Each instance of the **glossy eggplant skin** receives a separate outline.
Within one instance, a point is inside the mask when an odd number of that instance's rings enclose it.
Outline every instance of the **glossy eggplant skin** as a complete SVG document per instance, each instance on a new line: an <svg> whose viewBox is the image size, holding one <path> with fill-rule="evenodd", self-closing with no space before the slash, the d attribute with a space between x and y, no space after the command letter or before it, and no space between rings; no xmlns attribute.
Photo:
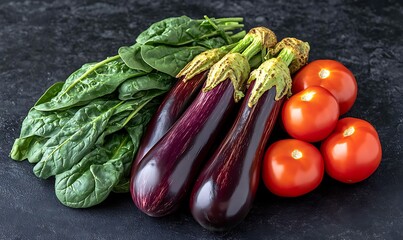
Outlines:
<svg viewBox="0 0 403 240"><path fill-rule="evenodd" d="M143 137L131 169L133 169L153 146L161 139L173 124L174 124L196 96L200 90L207 76L207 71L204 71L186 82L183 82L181 78L165 97L163 101L151 120Z"/></svg>
<svg viewBox="0 0 403 240"><path fill-rule="evenodd" d="M239 224L247 215L252 205L258 186L260 179L260 167L262 159L264 155L265 146L275 123L283 100L275 101L275 87L269 90L261 96L260 100L251 108L247 105L251 90L254 86L251 86L244 100L237 117L232 127L221 144L204 167L197 180L193 188L190 198L190 206L191 212L195 220L205 228L214 231L218 231L227 230Z"/></svg>
<svg viewBox="0 0 403 240"><path fill-rule="evenodd" d="M132 198L136 206L142 211L150 216L158 217L166 215L176 210L182 201L184 197L188 195L200 169L217 132L223 125L227 116L236 105L233 98L234 90L231 81L227 80L221 83L211 90L207 92L200 91L197 97L179 119L152 149L145 156L134 170L131 177L130 190Z"/></svg>

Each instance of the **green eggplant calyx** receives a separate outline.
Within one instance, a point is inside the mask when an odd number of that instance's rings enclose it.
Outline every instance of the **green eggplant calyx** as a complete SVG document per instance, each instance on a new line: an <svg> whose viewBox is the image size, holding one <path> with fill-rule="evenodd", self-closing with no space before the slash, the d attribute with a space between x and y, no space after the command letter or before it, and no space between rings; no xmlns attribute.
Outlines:
<svg viewBox="0 0 403 240"><path fill-rule="evenodd" d="M286 64L290 66L289 67L291 74L295 73L297 71L308 62L308 58L309 54L310 46L308 42L304 42L298 39L294 38L283 38L273 49L272 47L269 51L270 56L276 56L278 53L278 57L279 57L286 61ZM284 54L286 54L281 50L285 50L283 49L289 49L286 51L292 52L292 60L284 58Z"/></svg>
<svg viewBox="0 0 403 240"><path fill-rule="evenodd" d="M223 57L229 50L228 48L228 50L224 48L217 48L209 50L208 50L199 54L191 61L178 73L176 77L178 78L183 77L182 81L186 82L191 79L198 74L209 69Z"/></svg>
<svg viewBox="0 0 403 240"><path fill-rule="evenodd" d="M234 98L235 102L237 102L244 97L244 93L246 86L246 81L250 72L250 67L247 58L239 53L228 53L219 61L211 67L207 78L205 87L203 89L203 93L213 89L215 87L220 83L228 79L232 82L234 89Z"/></svg>
<svg viewBox="0 0 403 240"><path fill-rule="evenodd" d="M292 81L289 68L284 61L278 58L272 58L265 61L261 65L250 74L250 78L248 80L248 84L255 79L255 83L252 90L251 95L248 102L248 106L252 107L258 102L260 98L263 94L274 86L276 87L276 93L275 100L277 101L286 95L289 96L291 95L291 91Z"/></svg>
<svg viewBox="0 0 403 240"><path fill-rule="evenodd" d="M275 46L277 42L277 38L273 31L267 28L263 27L255 27L257 28L252 28L238 44L238 45L233 48L230 52L236 52L241 53L246 56L248 60L250 59L260 51L264 48L269 48Z"/></svg>

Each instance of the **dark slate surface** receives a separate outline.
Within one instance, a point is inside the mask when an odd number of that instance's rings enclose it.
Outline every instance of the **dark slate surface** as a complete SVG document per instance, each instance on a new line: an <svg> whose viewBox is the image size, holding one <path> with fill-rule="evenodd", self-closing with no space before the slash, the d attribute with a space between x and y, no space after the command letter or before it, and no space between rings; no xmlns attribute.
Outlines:
<svg viewBox="0 0 403 240"><path fill-rule="evenodd" d="M296 1L283 0L275 1L212 1L127 1L36 1L0 1L0 203L0 239L216 239L220 238L241 239L403 239L403 181L402 154L403 110L402 103L403 83L402 63L403 51L403 7L400 1L344 1L335 0L300 3ZM8 157L14 138L18 137L20 125L27 112L44 90L54 82L63 80L73 71L86 62L99 60L116 53L119 46L133 43L136 35L151 23L169 16L183 15L200 18L205 14L216 17L227 16L244 16L247 28L263 25L273 29L279 37L292 36L308 41L311 45L311 60L323 58L337 59L351 69L358 81L359 92L356 104L347 115L366 119L378 129L383 147L383 160L380 167L372 177L362 183L354 185L343 185L326 177L318 189L304 197L293 199L282 199L272 196L264 188L260 189L254 206L245 221L234 230L223 233L211 233L199 226L192 218L185 207L176 214L160 219L150 218L136 209L128 194L110 196L103 204L90 209L78 210L65 207L59 203L54 194L53 180L41 180L34 177L31 164L15 162Z"/></svg>

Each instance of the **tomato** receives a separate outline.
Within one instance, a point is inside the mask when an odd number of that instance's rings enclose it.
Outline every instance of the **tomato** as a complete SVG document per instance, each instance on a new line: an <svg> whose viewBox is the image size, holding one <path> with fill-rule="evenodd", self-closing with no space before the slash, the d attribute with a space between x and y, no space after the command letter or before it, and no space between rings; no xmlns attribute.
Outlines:
<svg viewBox="0 0 403 240"><path fill-rule="evenodd" d="M294 76L293 81L292 92L297 93L310 86L320 86L330 91L339 103L340 110L340 114L346 113L353 105L357 96L357 82L352 72L339 62L334 60L317 60L308 64L304 67Z"/></svg>
<svg viewBox="0 0 403 240"><path fill-rule="evenodd" d="M381 144L377 133L375 129L371 124L364 120L355 118L348 117L338 121L337 125L334 131L321 145L321 152L324 158L326 171L328 175L337 180L346 183L354 183L359 182L367 178L375 172L381 162L382 154Z"/></svg>
<svg viewBox="0 0 403 240"><path fill-rule="evenodd" d="M339 116L339 107L336 100L329 91L321 87L314 86L306 89L294 95L284 103L282 110L282 122L284 127L288 134L294 138L310 142L316 142L322 140L330 134L336 126Z"/></svg>
<svg viewBox="0 0 403 240"><path fill-rule="evenodd" d="M315 189L321 183L324 173L324 163L319 150L311 144L297 139L286 139L275 142L271 145L266 152L263 162L262 177L267 188L276 195L286 197L294 197L303 195Z"/></svg>

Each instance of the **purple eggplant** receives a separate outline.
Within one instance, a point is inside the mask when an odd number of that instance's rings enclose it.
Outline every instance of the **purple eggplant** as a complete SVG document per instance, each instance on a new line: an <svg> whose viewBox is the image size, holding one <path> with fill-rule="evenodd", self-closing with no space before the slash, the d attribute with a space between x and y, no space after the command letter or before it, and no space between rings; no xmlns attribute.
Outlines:
<svg viewBox="0 0 403 240"><path fill-rule="evenodd" d="M146 155L135 170L132 176L130 188L133 200L137 207L145 213L151 216L162 216L168 214L176 209L180 200L182 199L198 170L214 138L214 135L223 124L226 116L232 109L235 105L233 97L234 90L230 81L225 81L209 92L201 92L182 116L172 127L167 133Z"/></svg>
<svg viewBox="0 0 403 240"><path fill-rule="evenodd" d="M251 208L260 180L260 170L261 160L264 154L264 149L277 118L285 95L290 94L291 84L291 78L288 66L296 56L292 49L287 48L276 58L270 59L251 73L250 81L256 79L249 88L234 124L219 147L214 153L201 172L195 184L190 197L190 209L195 220L206 229L219 231L229 229L235 226L245 218ZM307 56L309 49L308 44L298 40L301 48L301 53Z"/></svg>
<svg viewBox="0 0 403 240"><path fill-rule="evenodd" d="M258 186L260 175L260 160L264 153L264 148L275 122L283 100L278 101L274 101L275 89L271 89L264 94L256 105L252 108L247 106L247 101L250 97L250 93L248 93L234 124L227 136L201 173L194 186L190 201L190 208L193 216L197 222L207 229L212 230L224 230L234 226L244 219L252 205L253 200Z"/></svg>
<svg viewBox="0 0 403 240"><path fill-rule="evenodd" d="M186 109L198 93L202 86L207 76L207 72L205 71L196 75L191 79L185 82L181 79L179 79L175 86L170 91L166 96L155 114L148 125L147 129L141 141L141 144L138 150L136 158L133 163L132 168L133 169L153 146L160 140Z"/></svg>

